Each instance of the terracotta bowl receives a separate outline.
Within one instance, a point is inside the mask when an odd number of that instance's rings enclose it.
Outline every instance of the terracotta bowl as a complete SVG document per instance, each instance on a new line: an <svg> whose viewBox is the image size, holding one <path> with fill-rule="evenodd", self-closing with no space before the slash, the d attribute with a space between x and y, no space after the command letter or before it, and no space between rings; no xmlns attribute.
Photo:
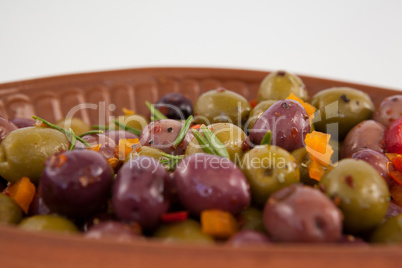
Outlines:
<svg viewBox="0 0 402 268"><path fill-rule="evenodd" d="M25 232L14 227L0 226L0 267L7 267L181 267L291 267L341 267L345 265L365 267L399 267L402 262L402 246L374 246L287 244L268 247L256 247L234 248L222 245L204 246L185 244L164 244L154 241L142 241L127 243L108 240L89 240L76 235L64 235L42 232ZM4 84L0 84L0 114L8 118L29 117L34 114L52 121L62 118L75 106L93 104L84 109L79 109L76 115L82 118L88 123L95 124L102 123L103 115L107 117L121 115L123 107L135 110L141 114L148 114L144 101L154 102L167 92L182 92L194 101L201 93L220 86L239 93L250 100L255 98L259 84L269 72L247 70L204 68L145 68L59 76ZM311 96L321 89L337 86L349 86L369 93L376 106L383 98L401 92L388 89L337 81L302 76Z"/></svg>

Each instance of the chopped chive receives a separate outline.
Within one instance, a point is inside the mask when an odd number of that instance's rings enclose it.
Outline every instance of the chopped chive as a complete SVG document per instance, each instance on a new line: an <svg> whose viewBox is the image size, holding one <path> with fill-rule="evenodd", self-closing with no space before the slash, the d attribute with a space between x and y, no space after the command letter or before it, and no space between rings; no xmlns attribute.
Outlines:
<svg viewBox="0 0 402 268"><path fill-rule="evenodd" d="M82 142L86 147L90 147L91 145L86 141L80 137L74 134L74 135L78 141Z"/></svg>
<svg viewBox="0 0 402 268"><path fill-rule="evenodd" d="M76 140L76 135L72 129L71 128L69 129L71 134L72 134L71 137L72 141L71 139L71 144L69 148L69 151L73 150L75 148L76 142L77 138Z"/></svg>
<svg viewBox="0 0 402 268"><path fill-rule="evenodd" d="M183 126L180 131L174 143L173 147L176 148L182 141L185 137L187 133L190 128L193 118L193 116L189 116L186 121L185 121Z"/></svg>
<svg viewBox="0 0 402 268"><path fill-rule="evenodd" d="M268 131L264 136L260 144L261 145L270 145L271 143L272 135L271 131Z"/></svg>
<svg viewBox="0 0 402 268"><path fill-rule="evenodd" d="M79 137L83 137L87 135L96 134L103 134L103 131L101 130L93 130L89 131L79 135ZM70 127L70 131L72 131L71 129Z"/></svg>
<svg viewBox="0 0 402 268"><path fill-rule="evenodd" d="M178 159L180 160L184 158L184 155L173 155L162 152L161 155L169 159Z"/></svg>
<svg viewBox="0 0 402 268"><path fill-rule="evenodd" d="M141 131L137 129L130 127L116 120L114 120L115 125L116 125L121 128L138 136L142 135L141 134Z"/></svg>
<svg viewBox="0 0 402 268"><path fill-rule="evenodd" d="M168 118L156 108L147 101L145 103L148 108L151 112L151 117L152 117L157 120L166 119ZM155 121L154 119L153 121Z"/></svg>
<svg viewBox="0 0 402 268"><path fill-rule="evenodd" d="M177 155L172 155L165 153L161 153L162 156L166 158L161 159L159 162L164 165L167 166L168 170L170 171L174 170L177 165L184 157L184 155L180 155L176 156Z"/></svg>
<svg viewBox="0 0 402 268"><path fill-rule="evenodd" d="M93 125L92 124L91 129L101 130L105 130L103 131L108 130L109 130L110 127L109 126L97 125Z"/></svg>
<svg viewBox="0 0 402 268"><path fill-rule="evenodd" d="M204 151L205 152L209 154L217 155L216 154L216 153L208 142L199 132L194 129L192 129L192 131L198 142L201 146Z"/></svg>
<svg viewBox="0 0 402 268"><path fill-rule="evenodd" d="M229 158L229 154L226 148L222 143L210 129L205 126L202 126L201 129L202 129L204 134L211 146L218 156Z"/></svg>

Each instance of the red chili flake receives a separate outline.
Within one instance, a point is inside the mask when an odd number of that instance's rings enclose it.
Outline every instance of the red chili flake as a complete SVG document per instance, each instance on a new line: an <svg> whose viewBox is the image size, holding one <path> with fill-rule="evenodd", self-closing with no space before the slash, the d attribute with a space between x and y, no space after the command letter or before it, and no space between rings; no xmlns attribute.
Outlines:
<svg viewBox="0 0 402 268"><path fill-rule="evenodd" d="M173 222L183 221L187 219L188 217L188 212L186 211L182 211L178 212L166 213L161 216L161 220L164 222L168 223Z"/></svg>
<svg viewBox="0 0 402 268"><path fill-rule="evenodd" d="M218 87L220 88L217 88L217 92L225 92L226 90L226 89L222 87Z"/></svg>
<svg viewBox="0 0 402 268"><path fill-rule="evenodd" d="M61 155L53 156L50 161L50 166L54 167L58 167L59 168L67 161L67 157L63 154L59 154Z"/></svg>
<svg viewBox="0 0 402 268"><path fill-rule="evenodd" d="M298 134L298 131L294 126L291 130L292 137L295 138L296 138Z"/></svg>
<svg viewBox="0 0 402 268"><path fill-rule="evenodd" d="M391 177L397 184L402 186L402 173L398 171L393 171L395 172L390 172L389 174Z"/></svg>
<svg viewBox="0 0 402 268"><path fill-rule="evenodd" d="M257 99L254 99L249 102L251 107L254 108L257 104Z"/></svg>
<svg viewBox="0 0 402 268"><path fill-rule="evenodd" d="M393 164L397 171L402 172L402 155L397 155L391 159L392 164Z"/></svg>
<svg viewBox="0 0 402 268"><path fill-rule="evenodd" d="M390 109L386 111L386 114L390 115L392 112L392 110Z"/></svg>
<svg viewBox="0 0 402 268"><path fill-rule="evenodd" d="M277 117L281 116L281 114L277 112L275 112L275 115L279 116Z"/></svg>
<svg viewBox="0 0 402 268"><path fill-rule="evenodd" d="M156 126L152 129L152 133L158 133L163 129L159 126Z"/></svg>
<svg viewBox="0 0 402 268"><path fill-rule="evenodd" d="M332 198L333 201L336 206L339 206L341 204L341 200L340 197L336 196Z"/></svg>
<svg viewBox="0 0 402 268"><path fill-rule="evenodd" d="M350 175L349 175L345 177L345 181L348 186L353 189L355 188L354 180L352 176Z"/></svg>

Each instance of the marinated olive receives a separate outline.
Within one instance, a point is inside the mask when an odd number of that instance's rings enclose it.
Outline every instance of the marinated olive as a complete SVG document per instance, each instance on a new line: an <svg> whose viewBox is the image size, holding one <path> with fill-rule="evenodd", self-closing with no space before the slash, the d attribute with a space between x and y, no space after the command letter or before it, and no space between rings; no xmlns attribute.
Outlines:
<svg viewBox="0 0 402 268"><path fill-rule="evenodd" d="M11 120L18 128L31 127L35 125L35 120L31 118L15 118Z"/></svg>
<svg viewBox="0 0 402 268"><path fill-rule="evenodd" d="M132 115L126 115L118 116L115 120L119 122L121 124L138 130L142 130L148 123L148 121L145 117L141 115L134 114ZM118 130L122 128L113 121L109 121L109 128Z"/></svg>
<svg viewBox="0 0 402 268"><path fill-rule="evenodd" d="M307 186L297 185L293 185L280 190L272 195L266 202L264 210L264 223L267 231L275 240L283 242L334 242L340 239L342 232L342 214L336 206L322 193L317 190Z"/></svg>
<svg viewBox="0 0 402 268"><path fill-rule="evenodd" d="M302 147L292 152L291 154L295 159L298 165L300 174L300 182L306 185L310 185L311 186L315 185L319 182L318 181L310 177L308 167L311 163L312 160L307 151L305 147Z"/></svg>
<svg viewBox="0 0 402 268"><path fill-rule="evenodd" d="M154 237L166 242L184 242L204 244L214 244L214 241L212 237L202 232L201 226L198 222L194 220L189 219L187 220L175 223L161 225L154 233Z"/></svg>
<svg viewBox="0 0 402 268"><path fill-rule="evenodd" d="M52 155L46 162L44 171L42 175L39 187L44 201L51 211L65 215L72 218L84 218L92 215L100 210L105 205L112 186L113 172L106 160L98 153L89 150L75 150Z"/></svg>
<svg viewBox="0 0 402 268"><path fill-rule="evenodd" d="M282 188L298 182L300 181L299 169L296 161L288 151L276 146L269 146L266 145L262 146L257 146L244 155L243 158L241 167L249 182L252 195L252 199L255 204L259 206L263 206L270 195Z"/></svg>
<svg viewBox="0 0 402 268"><path fill-rule="evenodd" d="M191 213L198 216L203 210L212 209L220 209L234 214L238 213L249 205L250 201L249 184L241 171L230 159L202 153L186 156L177 166L174 175L179 198L183 206Z"/></svg>
<svg viewBox="0 0 402 268"><path fill-rule="evenodd" d="M366 120L353 127L346 136L342 147L341 154L341 158L349 157L354 153L362 149L371 149L380 152L384 152L384 137L385 127L379 123L372 120Z"/></svg>
<svg viewBox="0 0 402 268"><path fill-rule="evenodd" d="M145 156L141 156L131 160L122 166L117 175L113 188L113 195L112 200L113 208L118 218L123 221L133 222L137 222L145 229L153 229L158 225L161 215L167 212L170 202L165 196L165 182L168 178L168 174L164 167L153 158Z"/></svg>
<svg viewBox="0 0 402 268"><path fill-rule="evenodd" d="M259 245L263 246L264 245L268 245L271 243L269 238L268 237L268 236L263 233L250 230L244 230L237 233L233 236L227 241L227 244L234 246L240 246L255 245Z"/></svg>
<svg viewBox="0 0 402 268"><path fill-rule="evenodd" d="M6 195L7 194L0 193L0 224L18 224L21 220L23 216L23 213L21 209L18 205L11 197Z"/></svg>
<svg viewBox="0 0 402 268"><path fill-rule="evenodd" d="M146 156L151 157L157 160L158 161L159 161L163 158L162 153L164 152L156 148L148 146L141 146L140 149L130 152L130 154L126 157L125 162L126 162L140 156Z"/></svg>
<svg viewBox="0 0 402 268"><path fill-rule="evenodd" d="M76 135L80 135L87 132L91 130L89 125L85 123L82 119L71 117L73 118L68 118L62 119L56 122L55 125L56 125L63 128L67 130L72 129Z"/></svg>
<svg viewBox="0 0 402 268"><path fill-rule="evenodd" d="M351 233L357 233L369 230L377 226L382 220L386 214L390 198L389 191L387 185L376 169L366 162L361 160L349 159L343 159L332 169L326 172L321 179L320 183L320 187L335 203L340 209L344 216L344 229Z"/></svg>
<svg viewBox="0 0 402 268"><path fill-rule="evenodd" d="M53 231L65 233L77 233L78 231L77 227L69 220L63 217L55 215L37 215L26 218L20 222L19 227L24 230L33 231Z"/></svg>
<svg viewBox="0 0 402 268"><path fill-rule="evenodd" d="M391 96L384 99L376 110L373 116L373 119L378 122L387 127L389 126L389 124L398 119L402 116L402 95L393 95L395 96Z"/></svg>
<svg viewBox="0 0 402 268"><path fill-rule="evenodd" d="M359 90L343 87L338 88L332 88L321 91L314 95L310 103L318 109L318 114L316 113L313 121L315 129L318 131L329 133L335 139L343 140L346 135L354 126L363 121L370 119L374 110L374 106L368 94L365 93Z"/></svg>
<svg viewBox="0 0 402 268"><path fill-rule="evenodd" d="M368 163L377 170L380 175L384 178L387 183L388 186L391 186L391 183L388 172L388 167L389 159L383 154L373 150L369 149L364 149L354 153L354 154L350 157L354 159L359 159L364 161Z"/></svg>
<svg viewBox="0 0 402 268"><path fill-rule="evenodd" d="M140 140L141 145L146 146L150 146L159 149L168 154L180 155L184 154L185 151L189 143L190 143L194 136L192 132L188 131L181 143L175 148L174 143L178 135L184 124L182 122L170 119L161 119L163 120L154 121L149 124L145 126L141 133Z"/></svg>
<svg viewBox="0 0 402 268"><path fill-rule="evenodd" d="M291 100L283 100L277 102L274 104L264 112L251 129L249 137L251 142L256 145L259 145L268 131L271 131L272 135L271 144L278 146L290 151L303 147L306 134L310 132L310 124L308 115L302 105L295 101Z"/></svg>
<svg viewBox="0 0 402 268"><path fill-rule="evenodd" d="M91 134L83 137L83 141L84 140L89 143L90 146L95 146L100 145L100 147L97 151L106 159L116 157L116 146L117 146L113 139L104 134ZM77 140L75 147L75 148L80 150L83 149L87 148L87 146L81 142ZM125 159L120 159L123 160Z"/></svg>
<svg viewBox="0 0 402 268"><path fill-rule="evenodd" d="M44 168L44 161L50 156L60 151L67 150L69 143L65 135L60 131L53 129L41 127L27 127L25 128L17 129L9 134L0 145L0 175L11 183L13 183L25 176L29 178L33 183L37 184Z"/></svg>
<svg viewBox="0 0 402 268"><path fill-rule="evenodd" d="M265 100L281 100L285 99L292 93L303 100L307 100L308 96L305 85L299 77L295 75L288 72L282 71L277 71L272 73L265 77L260 86L258 92L257 98L258 102Z"/></svg>
<svg viewBox="0 0 402 268"><path fill-rule="evenodd" d="M262 101L255 106L251 111L248 119L247 124L245 127L245 129L251 129L254 125L256 122L266 110L276 102L278 101L276 100L264 100L266 101Z"/></svg>
<svg viewBox="0 0 402 268"><path fill-rule="evenodd" d="M0 116L0 144L4 139L10 132L15 130L19 128L13 123L9 120L6 119Z"/></svg>
<svg viewBox="0 0 402 268"><path fill-rule="evenodd" d="M240 127L242 127L246 122L251 109L249 102L242 96L236 93L223 88L209 91L201 95L198 99L194 109L196 123L208 125L215 123L231 123Z"/></svg>
<svg viewBox="0 0 402 268"><path fill-rule="evenodd" d="M228 123L217 123L209 126L208 127L216 136L222 143L228 151L230 160L231 160L237 164L239 164L241 160L243 153L243 149L242 151L244 140L245 142L246 135L242 129L232 124ZM189 155L197 153L202 153L204 152L198 142L195 136L188 145L186 150L185 155Z"/></svg>
<svg viewBox="0 0 402 268"><path fill-rule="evenodd" d="M106 221L95 225L88 229L88 231L83 235L87 238L96 239L104 239L102 238L113 239L119 241L136 241L142 238L137 234L127 225L123 223L115 221Z"/></svg>
<svg viewBox="0 0 402 268"><path fill-rule="evenodd" d="M389 218L375 230L371 237L371 242L380 243L385 243L389 244L396 243L402 243L402 214L400 215Z"/></svg>
<svg viewBox="0 0 402 268"><path fill-rule="evenodd" d="M167 118L172 119L181 120L185 120L191 115L193 115L193 108L190 100L180 93L168 93L159 99L156 104L155 107L167 117Z"/></svg>

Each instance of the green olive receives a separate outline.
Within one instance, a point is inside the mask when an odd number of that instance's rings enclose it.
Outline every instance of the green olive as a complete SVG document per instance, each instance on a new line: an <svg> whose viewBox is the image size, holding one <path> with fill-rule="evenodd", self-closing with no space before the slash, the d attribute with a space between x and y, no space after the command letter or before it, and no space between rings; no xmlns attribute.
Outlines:
<svg viewBox="0 0 402 268"><path fill-rule="evenodd" d="M0 193L0 224L18 224L21 220L23 216L23 213L21 209L18 205L10 196Z"/></svg>
<svg viewBox="0 0 402 268"><path fill-rule="evenodd" d="M402 214L399 214L399 215L389 218L386 221L376 228L371 237L371 242L382 243L389 243L387 244L396 243L402 243Z"/></svg>
<svg viewBox="0 0 402 268"><path fill-rule="evenodd" d="M276 146L260 145L247 152L243 157L241 167L249 182L253 201L258 206L263 206L270 195L279 190L294 183L298 183L300 180L299 169L296 161L290 153L283 149Z"/></svg>
<svg viewBox="0 0 402 268"><path fill-rule="evenodd" d="M60 216L54 215L36 215L23 219L19 225L19 228L26 230L33 231L55 231L65 233L77 233L78 231L77 227L73 223L67 219Z"/></svg>
<svg viewBox="0 0 402 268"><path fill-rule="evenodd" d="M356 125L362 121L370 119L374 110L374 106L368 94L356 89L344 87L337 88L332 88L321 91L314 95L310 103L315 106L318 110L315 115L313 122L316 130L319 131L331 134L331 137L338 140L343 140L347 133Z"/></svg>
<svg viewBox="0 0 402 268"><path fill-rule="evenodd" d="M217 123L211 125L208 127L216 136L222 143L228 151L230 160L238 164L240 164L243 153L242 149L245 138L246 140L246 135L242 129L232 124L228 123ZM198 142L194 137L187 147L185 155L191 155L197 153L202 153L204 152Z"/></svg>
<svg viewBox="0 0 402 268"><path fill-rule="evenodd" d="M242 225L241 228L243 230L251 230L265 233L265 227L263 221L263 213L261 210L254 207L248 207L248 208L241 212Z"/></svg>
<svg viewBox="0 0 402 268"><path fill-rule="evenodd" d="M137 157L142 156L148 156L153 158L159 161L163 158L161 154L164 152L158 149L150 146L141 146L141 148L137 151L132 151L126 158L124 162L126 162Z"/></svg>
<svg viewBox="0 0 402 268"><path fill-rule="evenodd" d="M370 230L378 225L383 219L387 211L390 198L390 194L386 182L376 170L371 165L364 161L352 159L343 159L333 168L325 173L321 179L320 184L320 188L324 190L326 194L330 197L343 213L344 217L344 229L353 234Z"/></svg>
<svg viewBox="0 0 402 268"><path fill-rule="evenodd" d="M133 115L128 115L118 116L115 120L126 126L139 130L143 130L141 129L146 126L149 122L144 116L135 114ZM115 130L122 129L117 125L116 125L114 121L110 121L112 122L109 122L109 128L112 129L117 129Z"/></svg>
<svg viewBox="0 0 402 268"><path fill-rule="evenodd" d="M312 186L317 184L318 182L317 180L313 179L309 176L308 166L310 165L312 160L311 159L305 147L303 147L293 151L291 154L295 159L298 164L300 175L300 180L303 184Z"/></svg>
<svg viewBox="0 0 402 268"><path fill-rule="evenodd" d="M211 90L201 95L197 101L194 108L195 118L196 123L208 125L215 123L231 123L240 127L242 127L246 122L251 109L249 102L241 95L232 91L227 90L223 88L220 88L215 90Z"/></svg>
<svg viewBox="0 0 402 268"><path fill-rule="evenodd" d="M65 134L57 130L43 127L26 127L11 132L3 141L0 146L0 175L9 182L14 183L22 177L28 177L33 183L38 184L43 170L45 160L51 155L68 149L69 142Z"/></svg>
<svg viewBox="0 0 402 268"><path fill-rule="evenodd" d="M266 76L261 83L258 91L257 100L259 102L266 100L281 100L285 99L292 93L298 97L304 100L308 100L308 95L304 84L302 80L297 76L288 72L282 71L276 71Z"/></svg>
<svg viewBox="0 0 402 268"><path fill-rule="evenodd" d="M87 124L82 120L78 118L73 118L75 117L67 119L67 118L60 120L55 123L55 125L59 126L67 130L68 130L71 128L74 132L75 134L80 135L87 132L91 130L90 126Z"/></svg>
<svg viewBox="0 0 402 268"><path fill-rule="evenodd" d="M214 242L213 238L206 234L202 232L200 223L199 222L189 219L184 221L175 223L167 224L161 224L154 234L154 237L162 240L168 242L188 242L204 244L213 244Z"/></svg>
<svg viewBox="0 0 402 268"><path fill-rule="evenodd" d="M278 101L274 100L267 100L259 103L252 109L249 115L248 122L247 121L248 125L246 127L247 129L251 129L254 125L255 123L266 110L276 102Z"/></svg>

